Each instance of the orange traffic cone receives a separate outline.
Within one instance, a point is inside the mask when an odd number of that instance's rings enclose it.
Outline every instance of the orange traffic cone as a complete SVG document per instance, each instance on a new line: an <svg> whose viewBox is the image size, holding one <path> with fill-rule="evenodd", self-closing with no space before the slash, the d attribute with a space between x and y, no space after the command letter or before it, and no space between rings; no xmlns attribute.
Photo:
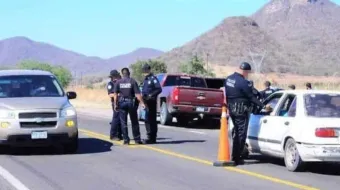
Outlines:
<svg viewBox="0 0 340 190"><path fill-rule="evenodd" d="M227 109L225 105L222 107L221 124L220 131L219 144L218 157L218 161L214 162L213 165L216 166L231 166L235 164L230 160L231 155L230 157L229 135L228 128L227 113Z"/></svg>

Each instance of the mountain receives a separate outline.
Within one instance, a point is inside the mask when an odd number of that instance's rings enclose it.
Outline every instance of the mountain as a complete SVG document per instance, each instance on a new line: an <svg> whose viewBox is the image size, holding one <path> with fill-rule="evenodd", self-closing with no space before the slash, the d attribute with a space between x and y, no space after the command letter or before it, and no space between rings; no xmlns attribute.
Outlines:
<svg viewBox="0 0 340 190"><path fill-rule="evenodd" d="M313 69L313 74L333 74L335 69L339 69L340 67L340 12L340 6L328 0L272 0L261 9L251 16L265 32L266 32L284 45L286 49L293 49L302 59L305 68Z"/></svg>
<svg viewBox="0 0 340 190"><path fill-rule="evenodd" d="M172 71L176 71L181 63L190 59L195 54L206 59L211 63L220 65L237 66L243 61L252 62L252 57L256 63L259 63L263 55L264 57L263 63L265 66L261 68L257 68L265 72L281 72L294 71L289 69L299 64L299 58L287 50L273 38L262 31L255 21L250 18L244 17L230 17L222 21L218 26L180 47L174 49L162 55L160 59L166 62L170 66ZM207 53L209 54L207 58Z"/></svg>
<svg viewBox="0 0 340 190"><path fill-rule="evenodd" d="M180 47L175 48L159 57L159 59L167 62L171 71L178 71L180 63L188 61L195 53L205 60L208 59L209 64L215 64L229 66L235 66L239 65L241 61L247 61L253 64L258 71L267 72L273 71L283 73L287 72L296 74L315 75L322 75L333 74L335 70L340 68L340 27L340 7L328 0L272 0L250 17L232 17L224 19L221 23L212 29Z"/></svg>
<svg viewBox="0 0 340 190"><path fill-rule="evenodd" d="M86 74L89 73L106 73L110 70L115 68L118 69L128 66L138 60L143 60L159 56L164 52L149 48L139 48L132 52L127 54L121 55L107 59L103 59L98 57L92 57L81 54L60 48L50 44L41 42L37 42L25 37L19 37L15 37L6 39L0 41L0 66L13 66L22 60L34 60L51 63L51 64L64 66L74 72Z"/></svg>

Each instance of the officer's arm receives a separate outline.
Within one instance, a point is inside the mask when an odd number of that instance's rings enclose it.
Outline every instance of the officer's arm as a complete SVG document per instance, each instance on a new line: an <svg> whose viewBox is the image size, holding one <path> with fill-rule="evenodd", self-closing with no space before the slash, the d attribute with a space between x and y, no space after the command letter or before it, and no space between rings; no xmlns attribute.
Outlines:
<svg viewBox="0 0 340 190"><path fill-rule="evenodd" d="M120 93L120 89L119 84L117 81L114 85L114 87L113 94L114 92L113 96L114 100L114 105L117 106L118 104L118 94Z"/></svg>
<svg viewBox="0 0 340 190"><path fill-rule="evenodd" d="M264 105L261 101L256 98L252 91L252 85L250 83L246 82L244 84L243 83L241 88L246 97L247 97L251 100L250 101L257 105L261 107L264 107Z"/></svg>
<svg viewBox="0 0 340 190"><path fill-rule="evenodd" d="M108 94L109 97L113 98L114 96L114 84L110 82L109 82L107 86Z"/></svg>
<svg viewBox="0 0 340 190"><path fill-rule="evenodd" d="M145 104L142 97L140 90L136 81L133 81L133 89L135 93L135 95L139 102L144 106L145 106Z"/></svg>
<svg viewBox="0 0 340 190"><path fill-rule="evenodd" d="M155 87L154 89L150 94L151 97L155 97L159 95L162 91L161 85L160 84L157 78L155 77L154 77L152 82L154 83L154 87Z"/></svg>

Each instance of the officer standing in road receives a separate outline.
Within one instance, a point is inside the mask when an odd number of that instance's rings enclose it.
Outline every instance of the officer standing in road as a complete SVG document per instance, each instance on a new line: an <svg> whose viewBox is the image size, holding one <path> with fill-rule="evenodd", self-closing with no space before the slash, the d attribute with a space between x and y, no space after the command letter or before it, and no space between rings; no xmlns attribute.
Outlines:
<svg viewBox="0 0 340 190"><path fill-rule="evenodd" d="M236 165L244 163L241 157L241 153L243 152L245 144L248 129L249 115L249 111L251 103L255 104L261 108L266 108L255 96L253 93L253 87L251 83L246 79L251 69L250 63L244 62L240 66L238 72L236 72L226 78L225 87L225 92L227 100L227 104L229 112L230 117L234 125L233 146L232 155L232 159Z"/></svg>
<svg viewBox="0 0 340 190"><path fill-rule="evenodd" d="M145 120L145 124L147 133L147 138L145 141L146 144L152 144L156 143L158 129L157 122L157 97L162 91L161 85L160 84L157 78L151 73L151 69L150 65L146 64L142 66L142 71L145 76L145 78L143 84L142 93L143 99L146 104L148 109L145 111L147 111Z"/></svg>
<svg viewBox="0 0 340 190"><path fill-rule="evenodd" d="M265 81L264 85L265 87L265 88L262 92L261 90L262 98L265 99L269 96L275 92L276 91L272 88L271 87L271 83L269 81Z"/></svg>
<svg viewBox="0 0 340 190"><path fill-rule="evenodd" d="M141 95L140 90L136 81L132 78L130 78L130 73L128 68L123 68L121 72L122 72L123 78L117 81L114 88L114 95L115 101L114 105L115 109L119 111L120 119L121 123L124 142L125 145L129 145L130 141L128 133L127 121L127 117L129 114L131 120L133 137L136 144L142 144L139 125L137 114L137 110L135 109L134 100L136 96L144 110L145 105ZM118 99L118 94L120 94Z"/></svg>
<svg viewBox="0 0 340 190"><path fill-rule="evenodd" d="M307 82L306 85L306 89L308 90L312 90L312 86L310 82Z"/></svg>
<svg viewBox="0 0 340 190"><path fill-rule="evenodd" d="M121 127L120 122L119 112L114 110L114 86L117 80L121 79L121 77L118 71L116 70L111 70L111 71L109 76L111 80L108 82L107 86L108 94L111 99L113 114L112 120L110 124L111 125L110 134L110 139L113 140L122 140L122 131Z"/></svg>

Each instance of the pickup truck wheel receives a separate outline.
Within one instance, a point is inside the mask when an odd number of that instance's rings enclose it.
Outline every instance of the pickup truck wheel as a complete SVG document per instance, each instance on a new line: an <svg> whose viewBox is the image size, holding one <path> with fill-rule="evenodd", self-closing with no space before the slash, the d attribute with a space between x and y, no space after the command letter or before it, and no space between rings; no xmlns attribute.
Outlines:
<svg viewBox="0 0 340 190"><path fill-rule="evenodd" d="M294 172L301 171L304 165L304 162L302 161L296 146L296 142L291 138L287 140L284 150L284 159L286 167L288 170Z"/></svg>
<svg viewBox="0 0 340 190"><path fill-rule="evenodd" d="M173 117L171 115L168 110L167 105L164 101L161 106L160 119L160 123L163 125L167 125L171 124L172 120Z"/></svg>

